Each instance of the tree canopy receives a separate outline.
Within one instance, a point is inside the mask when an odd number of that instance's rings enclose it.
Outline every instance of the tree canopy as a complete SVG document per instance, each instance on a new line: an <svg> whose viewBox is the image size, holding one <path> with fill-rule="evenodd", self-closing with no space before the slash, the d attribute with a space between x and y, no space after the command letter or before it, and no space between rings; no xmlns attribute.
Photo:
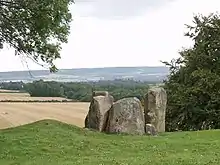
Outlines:
<svg viewBox="0 0 220 165"><path fill-rule="evenodd" d="M180 52L180 58L173 60L169 63L163 62L170 67L170 74L168 78L165 82L165 87L168 94L168 105L166 117L166 124L169 131L174 130L199 130L201 129L220 128L220 15L213 13L207 16L199 15L194 16L193 23L193 26L187 25L188 31L185 35L189 37L193 40L193 46Z"/></svg>
<svg viewBox="0 0 220 165"><path fill-rule="evenodd" d="M3 48L4 44L8 44L15 49L15 55L23 55L28 58L32 59L35 62L46 65L47 63L50 68L50 71L56 71L57 69L54 64L54 60L60 57L61 43L67 43L69 32L70 34L70 24L72 17L69 7L73 2L73 0L0 0L0 48Z"/></svg>

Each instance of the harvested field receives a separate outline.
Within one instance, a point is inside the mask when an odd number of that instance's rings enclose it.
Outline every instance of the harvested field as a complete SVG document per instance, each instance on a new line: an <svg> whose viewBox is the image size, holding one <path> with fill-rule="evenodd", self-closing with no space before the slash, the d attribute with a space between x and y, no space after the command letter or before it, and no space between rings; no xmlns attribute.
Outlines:
<svg viewBox="0 0 220 165"><path fill-rule="evenodd" d="M5 100L21 101L47 101L56 100L60 101L65 100L70 101L72 100L60 97L29 97L31 96L27 93L0 93L0 101Z"/></svg>
<svg viewBox="0 0 220 165"><path fill-rule="evenodd" d="M0 92L11 93L20 93L20 91L18 90L12 90L0 89Z"/></svg>
<svg viewBox="0 0 220 165"><path fill-rule="evenodd" d="M53 119L61 121L67 123L82 127L84 126L84 120L89 108L89 103L0 103L0 129L8 128L26 124L45 119Z"/></svg>

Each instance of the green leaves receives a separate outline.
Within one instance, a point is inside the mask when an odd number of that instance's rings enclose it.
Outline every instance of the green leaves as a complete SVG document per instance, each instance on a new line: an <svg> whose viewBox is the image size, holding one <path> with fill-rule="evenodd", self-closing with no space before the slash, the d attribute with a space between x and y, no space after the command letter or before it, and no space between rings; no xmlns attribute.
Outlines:
<svg viewBox="0 0 220 165"><path fill-rule="evenodd" d="M61 43L67 43L69 32L70 34L70 23L72 20L72 16L69 10L69 6L73 3L73 0L21 0L23 1L17 0L6 1L0 1L0 48L4 44L8 44L15 49L17 55L24 55L29 58L38 63L48 64L51 72L55 72L57 70L54 64L54 60L60 58Z"/></svg>
<svg viewBox="0 0 220 165"><path fill-rule="evenodd" d="M57 97L64 96L68 98L69 99L71 99L84 102L84 101L88 102L91 100L92 94L92 90L103 91L107 91L113 96L115 101L127 97L136 97L143 101L144 97L148 90L149 86L147 82L138 82L131 80L126 80L128 81L122 80L105 81L91 82L61 82L47 81L39 80L41 81L36 81L24 85L25 89L31 96L38 97L51 97L55 96ZM8 83L8 85L9 86L11 86L11 83ZM4 84L5 87L7 84Z"/></svg>
<svg viewBox="0 0 220 165"><path fill-rule="evenodd" d="M189 31L185 34L194 41L193 47L188 49L183 50L180 54L181 58L164 64L170 67L171 73L165 82L165 86L168 96L168 104L166 120L167 128L169 131L176 130L193 130L215 128L220 128L220 91L220 21L220 16L217 14L211 14L207 16L198 15L194 17L193 21L194 25L193 26L187 25Z"/></svg>

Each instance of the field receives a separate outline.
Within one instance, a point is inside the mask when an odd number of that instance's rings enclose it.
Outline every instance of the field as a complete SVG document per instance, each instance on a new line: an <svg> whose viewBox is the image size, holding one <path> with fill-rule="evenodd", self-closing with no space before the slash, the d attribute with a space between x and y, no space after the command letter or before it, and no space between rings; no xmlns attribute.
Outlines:
<svg viewBox="0 0 220 165"><path fill-rule="evenodd" d="M1 102L0 105L0 129L8 128L30 123L40 120L45 119L53 119L72 124L82 127L84 126L84 120L89 108L89 103L77 103L72 102L64 103L39 103L35 102L29 103L25 103ZM34 98L29 96L29 94L25 93L0 93L0 100L20 100L24 101L31 100L60 100L65 98L56 98L42 97L44 98L38 97Z"/></svg>
<svg viewBox="0 0 220 165"><path fill-rule="evenodd" d="M87 113L89 107L89 103L0 103L0 129L17 126L33 122L44 119L54 119L71 124L73 124L82 127L84 126L84 120Z"/></svg>
<svg viewBox="0 0 220 165"><path fill-rule="evenodd" d="M18 90L10 90L0 89L0 93L20 93L20 91Z"/></svg>
<svg viewBox="0 0 220 165"><path fill-rule="evenodd" d="M65 100L70 101L70 99L63 98L61 97L29 97L31 96L27 93L21 93L8 90L0 90L0 101L5 100L21 101L47 101L56 100L60 101Z"/></svg>

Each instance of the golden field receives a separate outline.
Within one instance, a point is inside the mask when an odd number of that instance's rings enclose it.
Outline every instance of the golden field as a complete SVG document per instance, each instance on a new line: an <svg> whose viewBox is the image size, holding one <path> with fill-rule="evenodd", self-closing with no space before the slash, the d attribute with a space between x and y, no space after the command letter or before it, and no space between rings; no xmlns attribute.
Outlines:
<svg viewBox="0 0 220 165"><path fill-rule="evenodd" d="M19 102L21 103L5 102L0 102L0 129L8 128L26 124L45 119L53 119L72 124L82 127L84 126L84 120L89 108L89 103L72 102L60 103L25 103ZM6 99L9 100L37 100L44 99L48 100L51 99L57 100L58 98L33 98L28 95L29 94L21 93L0 93L0 100Z"/></svg>
<svg viewBox="0 0 220 165"><path fill-rule="evenodd" d="M13 93L17 92L17 93L21 91L17 90L10 90L0 89L0 92L6 92L11 93L9 92Z"/></svg>
<svg viewBox="0 0 220 165"><path fill-rule="evenodd" d="M66 100L70 101L70 99L68 99L60 97L29 97L31 96L27 93L20 93L18 92L10 93L10 90L0 90L0 100L7 100L22 101L32 101L30 100L39 101L55 100L61 101L64 100Z"/></svg>

